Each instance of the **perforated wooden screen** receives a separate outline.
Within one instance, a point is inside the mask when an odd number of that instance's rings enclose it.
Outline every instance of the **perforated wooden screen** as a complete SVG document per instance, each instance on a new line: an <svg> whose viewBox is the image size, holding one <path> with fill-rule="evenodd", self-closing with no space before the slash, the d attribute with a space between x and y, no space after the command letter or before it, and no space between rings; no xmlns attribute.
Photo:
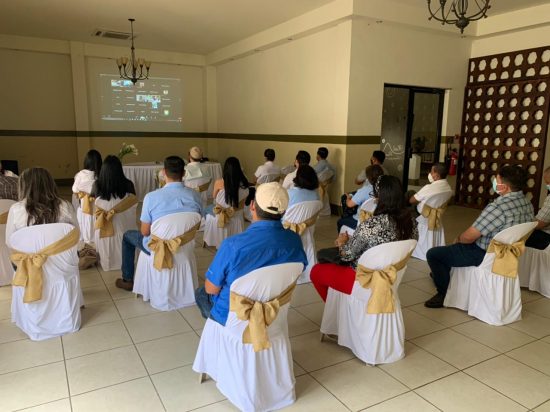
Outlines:
<svg viewBox="0 0 550 412"><path fill-rule="evenodd" d="M459 170L457 178L456 204L476 208L483 208L494 196L491 179L495 177L500 166L510 164L523 166L530 173L526 194L537 207L540 192L549 115L550 87L550 46L544 47L470 59L468 78L465 94L462 127L462 138L459 156Z"/></svg>

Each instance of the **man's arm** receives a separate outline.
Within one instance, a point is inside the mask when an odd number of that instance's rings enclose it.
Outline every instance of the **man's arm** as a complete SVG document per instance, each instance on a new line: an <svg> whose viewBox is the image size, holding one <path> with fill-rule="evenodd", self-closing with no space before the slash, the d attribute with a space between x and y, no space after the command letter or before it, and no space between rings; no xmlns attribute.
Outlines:
<svg viewBox="0 0 550 412"><path fill-rule="evenodd" d="M151 224L147 223L146 223L142 221L141 224L141 234L144 236L149 236L151 233Z"/></svg>
<svg viewBox="0 0 550 412"><path fill-rule="evenodd" d="M205 290L207 294L214 295L218 295L220 292L221 288L216 286L212 282L207 279L205 281Z"/></svg>
<svg viewBox="0 0 550 412"><path fill-rule="evenodd" d="M346 206L349 208L353 208L358 205L352 200L353 198L350 194L346 194L347 198L346 202Z"/></svg>
<svg viewBox="0 0 550 412"><path fill-rule="evenodd" d="M540 230L544 228L550 224L550 222L545 222L538 219L536 219L537 225L535 228L535 229Z"/></svg>
<svg viewBox="0 0 550 412"><path fill-rule="evenodd" d="M481 237L481 232L477 229L475 227L471 226L465 231L457 238L457 243L469 244L474 243L477 239Z"/></svg>

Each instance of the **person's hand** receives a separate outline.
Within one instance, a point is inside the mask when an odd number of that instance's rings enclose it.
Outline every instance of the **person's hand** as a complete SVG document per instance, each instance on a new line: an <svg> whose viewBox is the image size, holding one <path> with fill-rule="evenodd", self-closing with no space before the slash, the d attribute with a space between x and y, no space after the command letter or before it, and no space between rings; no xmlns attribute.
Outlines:
<svg viewBox="0 0 550 412"><path fill-rule="evenodd" d="M336 246L340 247L346 244L349 239L347 232L343 232L345 233L340 234L336 240L335 243Z"/></svg>
<svg viewBox="0 0 550 412"><path fill-rule="evenodd" d="M346 196L348 200L351 200L353 196L351 194L347 193Z"/></svg>

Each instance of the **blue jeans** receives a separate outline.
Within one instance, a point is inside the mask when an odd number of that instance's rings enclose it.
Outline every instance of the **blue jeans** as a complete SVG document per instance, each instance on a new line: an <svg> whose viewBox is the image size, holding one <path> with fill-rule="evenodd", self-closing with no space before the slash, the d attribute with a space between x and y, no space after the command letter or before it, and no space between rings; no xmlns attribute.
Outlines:
<svg viewBox="0 0 550 412"><path fill-rule="evenodd" d="M207 293L204 287L200 287L195 290L195 295L196 303L200 311L203 318L208 319L210 316L210 312L213 306L212 296Z"/></svg>
<svg viewBox="0 0 550 412"><path fill-rule="evenodd" d="M137 230L131 230L124 233L122 243L122 266L121 264L122 278L126 281L133 281L135 270L135 256L136 248L150 255L150 252L145 249L143 245L143 240L144 236Z"/></svg>
<svg viewBox="0 0 550 412"><path fill-rule="evenodd" d="M474 243L468 244L457 243L452 245L432 248L427 253L427 261L432 273L435 285L439 294L446 295L450 279L450 272L453 267L459 267L478 266L483 260L486 252Z"/></svg>

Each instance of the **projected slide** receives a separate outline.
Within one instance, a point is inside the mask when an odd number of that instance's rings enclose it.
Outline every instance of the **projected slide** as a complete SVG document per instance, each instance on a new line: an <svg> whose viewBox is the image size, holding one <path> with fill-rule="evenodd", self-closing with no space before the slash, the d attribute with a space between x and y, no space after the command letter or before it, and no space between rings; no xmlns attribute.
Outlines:
<svg viewBox="0 0 550 412"><path fill-rule="evenodd" d="M117 75L100 74L102 121L160 122L182 122L181 79L169 78L157 78L153 77L143 81L139 81L134 85L131 81L122 79Z"/></svg>

